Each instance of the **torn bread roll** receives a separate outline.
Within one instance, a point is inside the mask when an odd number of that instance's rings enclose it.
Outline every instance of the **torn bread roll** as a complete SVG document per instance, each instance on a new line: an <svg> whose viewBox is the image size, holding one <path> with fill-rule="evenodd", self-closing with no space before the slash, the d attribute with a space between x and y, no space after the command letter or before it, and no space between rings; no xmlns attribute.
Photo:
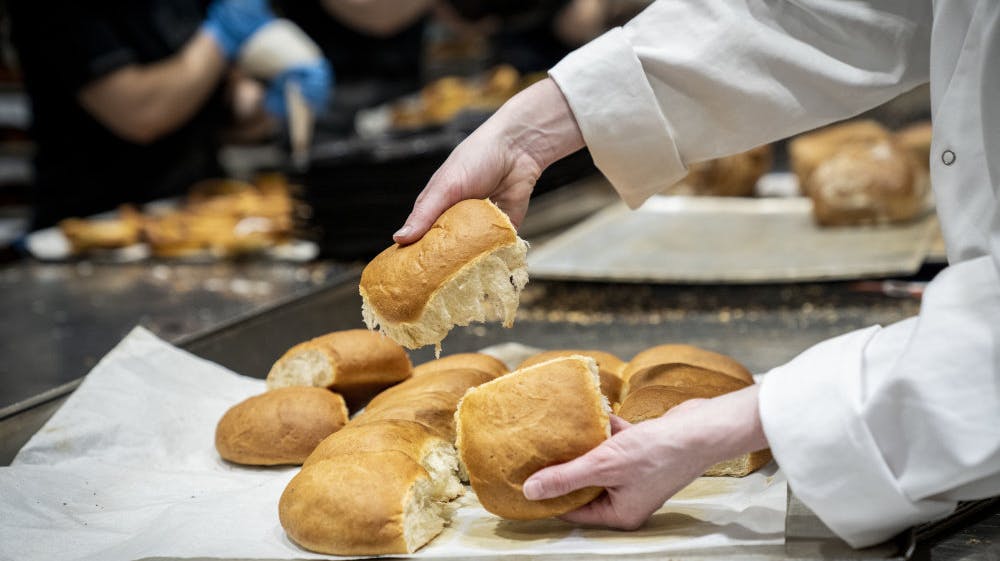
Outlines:
<svg viewBox="0 0 1000 561"><path fill-rule="evenodd" d="M427 362L414 367L413 376L415 377L434 372L459 368L465 368L477 370L490 374L495 378L509 372L507 366L497 358L481 353L459 353Z"/></svg>
<svg viewBox="0 0 1000 561"><path fill-rule="evenodd" d="M303 463L303 469L323 460L346 454L394 451L402 452L421 465L440 487L440 494L450 499L457 497L462 494L464 489L458 478L458 460L454 445L438 436L428 427L415 421L388 419L360 425L350 425L324 439Z"/></svg>
<svg viewBox="0 0 1000 561"><path fill-rule="evenodd" d="M405 347L414 348L433 343L439 355L441 341L454 326L467 325L474 321L485 322L499 320L506 327L513 325L521 291L528 279L525 257L528 243L519 238L507 215L489 201L473 199L459 202L444 212L420 240L407 246L393 245L374 258L364 269L359 286L363 318L369 329L378 329Z"/></svg>
<svg viewBox="0 0 1000 561"><path fill-rule="evenodd" d="M670 387L653 385L641 388L629 394L624 400L616 413L629 423L636 423L660 417L674 407L690 399L718 397L717 389L706 387ZM743 477L771 462L772 456L769 449L763 449L715 464L705 472L704 476L728 476Z"/></svg>
<svg viewBox="0 0 1000 561"><path fill-rule="evenodd" d="M307 387L290 387L273 390L247 399L229 409L220 420L216 428L215 441L216 448L222 458L237 463L251 465L268 465L301 464L321 441L348 423L348 410L341 396L323 388Z"/></svg>
<svg viewBox="0 0 1000 561"><path fill-rule="evenodd" d="M294 542L311 551L336 555L371 555L412 553L437 536L448 522L448 498L423 467L401 451L339 455L319 461L300 471L289 483L279 499L278 511L280 524Z"/></svg>
<svg viewBox="0 0 1000 561"><path fill-rule="evenodd" d="M296 345L287 351L272 367L267 376L267 385L270 389L292 386L311 386L328 388L342 395L351 410L355 410L380 391L410 377L413 368L405 350L394 342L378 334L362 329L333 332Z"/></svg>
<svg viewBox="0 0 1000 561"><path fill-rule="evenodd" d="M457 413L457 443L460 459L468 471L470 482L484 508L494 514L508 519L529 520L561 515L587 504L603 492L603 488L587 487L557 498L531 501L524 497L522 487L525 480L540 469L575 459L599 445L610 436L609 404L599 389L598 366L592 358L575 355L557 359L519 370L469 390L460 403Z"/></svg>
<svg viewBox="0 0 1000 561"><path fill-rule="evenodd" d="M694 346L682 344L665 344L652 347L637 354L626 364L622 371L622 378L627 381L636 372L655 365L676 363L685 364L716 371L748 383L753 383L752 373L739 362L728 356Z"/></svg>
<svg viewBox="0 0 1000 561"><path fill-rule="evenodd" d="M601 392L609 401L613 405L619 403L622 393L622 382L621 373L626 363L618 357L608 352L596 350L550 350L532 356L522 362L517 369L521 369L557 358L575 355L586 356L596 360L599 370Z"/></svg>

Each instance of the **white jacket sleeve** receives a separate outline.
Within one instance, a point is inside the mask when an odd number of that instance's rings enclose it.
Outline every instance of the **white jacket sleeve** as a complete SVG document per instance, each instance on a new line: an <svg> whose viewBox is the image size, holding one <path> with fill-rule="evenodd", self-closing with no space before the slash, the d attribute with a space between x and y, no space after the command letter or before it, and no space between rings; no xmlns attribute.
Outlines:
<svg viewBox="0 0 1000 561"><path fill-rule="evenodd" d="M569 103L596 164L633 209L650 196L683 178L688 164L738 152L862 112L929 79L930 2L903 0L871 2L836 2L812 0L671 0L656 2L624 27L612 30L563 59L550 73Z"/></svg>

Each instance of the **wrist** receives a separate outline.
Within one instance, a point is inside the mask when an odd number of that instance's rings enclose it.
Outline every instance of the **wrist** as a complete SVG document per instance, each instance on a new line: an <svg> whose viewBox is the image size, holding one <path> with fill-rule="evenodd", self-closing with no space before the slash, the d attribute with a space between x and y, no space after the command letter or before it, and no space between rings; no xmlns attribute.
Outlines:
<svg viewBox="0 0 1000 561"><path fill-rule="evenodd" d="M500 108L495 116L496 122L502 125L500 133L510 151L516 153L522 153L532 158L542 171L556 161L584 147L583 137L569 106L555 82L548 78L534 84L516 95Z"/></svg>

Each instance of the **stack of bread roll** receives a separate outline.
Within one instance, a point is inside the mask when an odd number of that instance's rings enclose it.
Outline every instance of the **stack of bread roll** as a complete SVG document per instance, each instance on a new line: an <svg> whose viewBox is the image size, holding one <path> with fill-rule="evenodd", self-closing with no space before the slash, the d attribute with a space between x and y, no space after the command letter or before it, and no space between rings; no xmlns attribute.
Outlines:
<svg viewBox="0 0 1000 561"><path fill-rule="evenodd" d="M669 344L653 347L639 353L626 364L622 371L624 383L622 391L623 400L617 410L619 416L633 424L659 417L675 406L690 399L711 398L745 388L755 383L751 373L737 361L727 356L688 345ZM761 450L716 464L706 471L705 476L732 476L743 477L765 465L771 460L770 450Z"/></svg>
<svg viewBox="0 0 1000 561"><path fill-rule="evenodd" d="M834 125L797 137L789 143L789 153L792 170L798 177L802 192L813 200L815 221L825 226L891 223L913 219L926 209L930 185L928 173L930 142L930 124L917 124L894 134L878 123L867 120L856 120Z"/></svg>

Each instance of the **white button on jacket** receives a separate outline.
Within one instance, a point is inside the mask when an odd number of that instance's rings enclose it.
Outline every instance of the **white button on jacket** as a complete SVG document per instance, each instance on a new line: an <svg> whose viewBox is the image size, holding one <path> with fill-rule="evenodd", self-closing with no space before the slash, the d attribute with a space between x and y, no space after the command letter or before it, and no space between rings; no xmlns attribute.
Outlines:
<svg viewBox="0 0 1000 561"><path fill-rule="evenodd" d="M632 207L686 175L686 164L731 154L862 112L928 80L931 85L933 122L932 179L950 264L927 288L919 316L886 327L874 326L821 343L767 374L760 393L760 412L769 442L795 493L839 535L856 548L880 542L910 525L948 514L958 501L1000 494L1000 126L1000 2L993 0L894 0L874 1L784 0L668 0L654 4L626 26L611 31L565 58L550 73L568 100L596 163ZM947 166L941 158L948 150L955 156Z"/></svg>

